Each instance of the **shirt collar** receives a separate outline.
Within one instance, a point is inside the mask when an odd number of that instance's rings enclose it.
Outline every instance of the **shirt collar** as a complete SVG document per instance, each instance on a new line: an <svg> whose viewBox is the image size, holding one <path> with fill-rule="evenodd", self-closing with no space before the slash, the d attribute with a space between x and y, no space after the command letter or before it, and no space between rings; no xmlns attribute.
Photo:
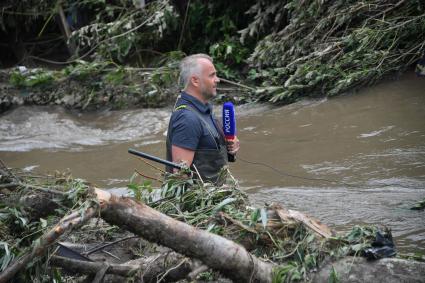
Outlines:
<svg viewBox="0 0 425 283"><path fill-rule="evenodd" d="M205 114L209 114L212 113L212 105L209 103L205 104L193 96L189 94L184 91L182 91L181 94L181 98L189 102L200 112Z"/></svg>

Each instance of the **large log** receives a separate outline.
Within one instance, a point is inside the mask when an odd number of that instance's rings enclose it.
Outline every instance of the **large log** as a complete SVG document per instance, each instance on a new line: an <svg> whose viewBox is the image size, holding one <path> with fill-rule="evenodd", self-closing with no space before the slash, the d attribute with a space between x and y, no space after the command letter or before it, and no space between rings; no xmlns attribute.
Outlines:
<svg viewBox="0 0 425 283"><path fill-rule="evenodd" d="M208 266L223 273L227 277L237 282L272 282L272 274L273 264L264 262L247 252L245 248L234 242L220 236L201 230L195 228L185 223L180 222L157 211L144 204L135 201L129 198L118 197L102 190L96 190L101 207L101 214L102 218L111 224L117 225L143 237L147 240L170 248L179 253L189 257L198 259Z"/></svg>

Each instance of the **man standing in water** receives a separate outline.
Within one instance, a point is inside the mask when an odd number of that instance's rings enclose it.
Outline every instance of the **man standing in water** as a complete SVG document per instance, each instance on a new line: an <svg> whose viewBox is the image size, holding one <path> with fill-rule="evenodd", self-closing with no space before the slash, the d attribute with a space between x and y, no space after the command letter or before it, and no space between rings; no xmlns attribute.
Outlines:
<svg viewBox="0 0 425 283"><path fill-rule="evenodd" d="M177 163L184 163L188 166L196 167L203 180L216 182L220 171L223 166L227 164L228 153L235 155L239 149L240 144L237 138L226 145L223 132L213 115L212 107L208 101L216 96L216 87L219 80L211 57L204 54L196 54L184 58L180 64L180 83L183 89L177 100L169 122L166 145L167 156L167 160ZM167 172L172 172L172 168L167 168Z"/></svg>

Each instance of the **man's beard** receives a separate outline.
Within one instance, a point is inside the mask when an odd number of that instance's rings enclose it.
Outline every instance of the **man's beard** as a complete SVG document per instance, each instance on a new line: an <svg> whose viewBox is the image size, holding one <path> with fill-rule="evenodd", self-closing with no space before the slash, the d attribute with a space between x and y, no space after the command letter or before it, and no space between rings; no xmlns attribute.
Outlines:
<svg viewBox="0 0 425 283"><path fill-rule="evenodd" d="M203 83L201 83L201 95L207 100L208 100L214 97L216 93L216 92L211 91L207 91L207 89L205 87Z"/></svg>

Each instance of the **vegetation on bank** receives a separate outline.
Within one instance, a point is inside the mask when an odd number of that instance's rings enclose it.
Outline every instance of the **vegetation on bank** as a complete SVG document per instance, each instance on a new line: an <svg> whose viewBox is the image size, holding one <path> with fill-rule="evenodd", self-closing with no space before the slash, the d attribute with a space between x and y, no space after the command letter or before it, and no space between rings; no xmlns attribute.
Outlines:
<svg viewBox="0 0 425 283"><path fill-rule="evenodd" d="M176 94L175 80L177 71L173 62L186 54L202 52L210 54L214 58L220 77L256 86L241 96L253 95L241 100L253 98L278 103L289 103L306 96L333 96L354 88L375 83L385 77L402 72L414 64L425 54L425 4L421 1L393 1L389 0L347 1L285 1L271 0L232 2L225 1L173 0L150 1L146 6L143 1L118 0L109 2L94 0L70 1L44 0L36 6L27 1L7 1L3 4L2 33L4 51L16 55L13 64L26 65L45 63L50 65L67 66L64 70L39 76L33 81L16 76L11 80L19 87L31 88L42 83L49 83L69 77L75 79L71 68L93 70L80 76L90 75L84 78L83 91L86 103L92 96L105 98L103 88L112 88L115 96L129 96L144 97L138 105L143 106L162 105ZM140 76L131 76L131 71L147 68Z"/></svg>
<svg viewBox="0 0 425 283"><path fill-rule="evenodd" d="M349 255L362 256L376 239L378 228L356 226L345 235L323 237L303 222L292 221L284 215L289 212L278 205L259 207L251 206L245 194L239 190L236 181L227 172L223 172L223 185L217 186L177 175L170 175L160 187L153 187L150 182L134 178L129 186L136 199L169 216L198 228L217 234L241 244L253 255L266 261L276 263L274 282L292 282L303 281L311 277L324 260L331 261ZM0 188L1 192L0 205L1 230L0 255L0 271L5 271L12 263L25 254L33 247L44 244L39 241L41 235L56 225L60 218L71 211L83 211L97 201L89 184L66 175L59 174L55 176L38 176L2 167L1 171ZM17 276L24 281L41 282L55 280L59 283L66 275L52 263L56 249L56 245L50 245L49 250L46 254L33 258L25 270ZM100 239L113 239L112 235L119 238L124 231L113 227L106 227L95 221L81 228L84 233L65 234L65 239L82 244ZM145 255L153 247L149 245L137 252L134 257ZM214 279L217 274L207 273L201 276L205 279ZM337 274L330 274L330 281L337 282ZM385 237L391 237L388 231Z"/></svg>
<svg viewBox="0 0 425 283"><path fill-rule="evenodd" d="M3 111L14 104L34 104L39 105L56 104L75 109L86 110L107 107L113 109L118 109L136 107L163 107L169 104L173 94L179 92L175 82L177 78L176 66L181 55L177 54L167 56L161 66L157 68L134 68L116 64L112 62L102 61L89 62L81 60L71 64L60 70L51 70L43 68L28 69L22 66L9 71L5 71L5 76L9 78L10 88L3 96L0 107Z"/></svg>
<svg viewBox="0 0 425 283"><path fill-rule="evenodd" d="M419 1L400 1L375 0L371 1L306 1L302 3L290 2L271 15L276 16L282 13L290 16L285 27L269 34L257 44L249 59L254 69L262 69L254 76L267 85L265 97L273 101L292 101L300 96L335 95L356 87L373 84L388 75L404 71L424 55L425 41L423 35L425 31L425 5ZM270 60L270 58L279 58L279 60Z"/></svg>

